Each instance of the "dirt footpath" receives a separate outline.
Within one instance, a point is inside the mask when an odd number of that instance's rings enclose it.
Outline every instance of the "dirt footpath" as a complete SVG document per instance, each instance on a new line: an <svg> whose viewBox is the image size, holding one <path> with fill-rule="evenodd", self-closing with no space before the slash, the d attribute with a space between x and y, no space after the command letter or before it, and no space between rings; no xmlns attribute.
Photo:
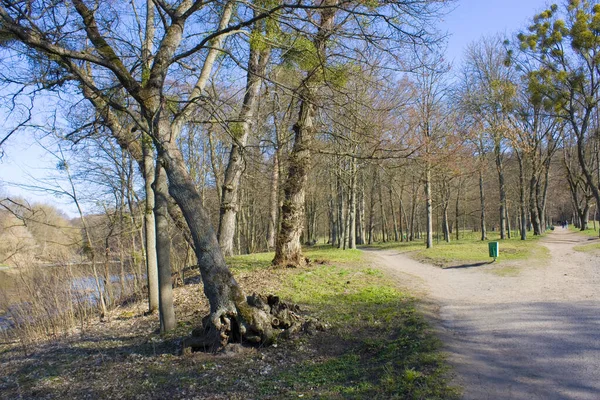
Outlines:
<svg viewBox="0 0 600 400"><path fill-rule="evenodd" d="M590 241L590 239L559 228L541 242L550 250L550 260L532 260L509 266L504 264L466 265L445 269L417 262L395 251L372 251L380 267L395 276L405 285L431 299L439 309L440 333L457 375L456 382L464 388L464 399L600 399L600 256L573 251L573 246ZM503 274L510 267L510 274Z"/></svg>

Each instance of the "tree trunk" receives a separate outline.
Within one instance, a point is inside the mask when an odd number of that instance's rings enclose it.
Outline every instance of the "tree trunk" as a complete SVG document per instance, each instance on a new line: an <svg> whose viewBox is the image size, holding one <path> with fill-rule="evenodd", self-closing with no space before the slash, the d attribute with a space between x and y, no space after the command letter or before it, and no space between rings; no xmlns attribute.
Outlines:
<svg viewBox="0 0 600 400"><path fill-rule="evenodd" d="M392 184L390 182L389 191L389 195L391 211L392 223L393 223L394 239L397 243L399 240L399 233L394 202L393 192L392 188Z"/></svg>
<svg viewBox="0 0 600 400"><path fill-rule="evenodd" d="M459 229L460 228L459 223L460 225L459 216L459 205L461 192L462 182L460 179L457 188L457 190L455 208L455 236L457 241L460 240Z"/></svg>
<svg viewBox="0 0 600 400"><path fill-rule="evenodd" d="M349 205L349 219L348 248L352 249L356 249L356 211L357 207L356 203L357 179L357 174L356 159L353 157L351 160L351 179Z"/></svg>
<svg viewBox="0 0 600 400"><path fill-rule="evenodd" d="M410 233L409 240L412 241L416 239L415 234L415 225L417 198L418 193L417 192L414 181L413 182L412 186L411 207L410 228Z"/></svg>
<svg viewBox="0 0 600 400"><path fill-rule="evenodd" d="M145 205L144 222L146 249L146 261L148 289L148 312L155 312L159 306L159 296L158 269L156 247L156 237L154 207L155 203L153 186L155 177L155 168L154 159L151 148L150 138L146 136L142 140L143 156L143 169L145 190L146 196Z"/></svg>
<svg viewBox="0 0 600 400"><path fill-rule="evenodd" d="M338 237L338 241L337 248L345 248L346 241L347 237L347 233L346 206L344 185L340 176L342 169L341 162L338 162L339 169L336 177L337 197L337 205Z"/></svg>
<svg viewBox="0 0 600 400"><path fill-rule="evenodd" d="M315 129L313 120L316 111L313 100L314 94L312 89L306 88L300 108L298 119L293 129L295 134L294 145L289 160L288 176L284 184L284 200L281 209L281 228L277 237L276 254L272 264L286 266L303 266L306 262L302 254L300 239L304 217L304 208L306 187L309 169L311 165L311 152L310 148Z"/></svg>
<svg viewBox="0 0 600 400"><path fill-rule="evenodd" d="M202 278L204 291L210 305L210 315L204 324L203 346L209 349L216 349L225 345L230 341L239 341L243 339L253 343L269 344L274 336L270 316L259 307L249 304L243 292L227 267L208 214L202 205L200 196L186 169L185 163L176 143L169 141L158 142L159 154L163 161L163 166L167 173L169 185L169 193L177 202L190 229ZM164 133L158 137L171 137Z"/></svg>
<svg viewBox="0 0 600 400"><path fill-rule="evenodd" d="M480 202L481 212L480 217L481 239L483 241L487 240L486 225L485 201L484 181L483 176L483 171L479 170L479 182Z"/></svg>
<svg viewBox="0 0 600 400"><path fill-rule="evenodd" d="M239 209L239 188L242 172L244 168L244 150L250 133L254 111L263 77L264 76L270 53L270 47L266 46L263 50L258 50L251 43L246 82L246 91L239 117L240 122L232 124L233 143L231 148L229 160L225 173L220 202L220 216L217 237L225 256L233 255L236 214ZM258 27L251 33L261 35Z"/></svg>
<svg viewBox="0 0 600 400"><path fill-rule="evenodd" d="M384 206L383 197L383 187L380 174L377 174L378 179L378 190L380 210L382 241L385 243L389 238L387 235L387 220Z"/></svg>
<svg viewBox="0 0 600 400"><path fill-rule="evenodd" d="M320 19L317 34L313 42L316 54L320 61L319 66L308 74L301 84L301 88L298 93L301 100L298 118L293 128L294 134L294 143L289 162L288 176L284 185L284 200L281 211L281 228L277 238L275 257L272 264L299 266L307 263L301 252L300 239L304 210L303 210L308 173L311 165L311 143L316 130L314 123L316 111L316 95L318 80L323 72L323 65L326 59L326 44L332 30L336 11L335 7L326 7L320 10ZM321 5L335 5L338 0L324 0Z"/></svg>
<svg viewBox="0 0 600 400"><path fill-rule="evenodd" d="M533 227L534 233L535 236L541 235L540 221L540 217L538 213L536 198L536 193L537 179L536 175L533 171L530 178L529 189L529 208L531 219L531 223ZM535 171L535 168L532 169Z"/></svg>
<svg viewBox="0 0 600 400"><path fill-rule="evenodd" d="M374 175L371 183L369 215L368 236L368 243L369 245L373 243L374 225L375 199L375 194L376 180ZM373 173L375 172L372 166Z"/></svg>
<svg viewBox="0 0 600 400"><path fill-rule="evenodd" d="M495 156L497 172L498 176L499 188L500 205L499 209L500 231L500 239L506 239L506 197L505 184L504 171L502 157L502 152L500 147L500 143L495 144Z"/></svg>
<svg viewBox="0 0 600 400"><path fill-rule="evenodd" d="M171 240L168 227L168 194L167 177L159 162L157 163L155 173L154 189L155 195L155 214L156 234L158 267L159 295L159 304L160 332L163 333L170 331L176 327L176 321L173 302L172 279L170 252Z"/></svg>
<svg viewBox="0 0 600 400"><path fill-rule="evenodd" d="M356 245L365 245L365 225L364 221L365 215L364 185L363 173L361 169L361 173L358 176L360 179L359 189L357 195L357 204L358 208L356 222Z"/></svg>
<svg viewBox="0 0 600 400"><path fill-rule="evenodd" d="M427 163L425 175L425 186L426 208L426 230L427 228L426 237L426 248L432 248L433 244L433 230L432 199L431 176L431 171L428 161Z"/></svg>
<svg viewBox="0 0 600 400"><path fill-rule="evenodd" d="M337 226L337 218L336 203L334 197L334 190L333 179L330 180L329 204L329 208L328 213L329 213L330 233L330 244L335 247L338 239Z"/></svg>
<svg viewBox="0 0 600 400"><path fill-rule="evenodd" d="M522 155L517 152L517 156L519 164L519 193L520 215L519 227L520 229L520 240L526 240L527 233L527 229L526 222L527 218L526 213L527 215L525 192L525 174Z"/></svg>
<svg viewBox="0 0 600 400"><path fill-rule="evenodd" d="M402 200L403 194L403 190L404 188L402 184L400 191L399 202L399 225L400 241L404 243L404 231L405 229L403 221L404 220L403 213L404 215L403 198Z"/></svg>
<svg viewBox="0 0 600 400"><path fill-rule="evenodd" d="M444 240L448 243L450 243L450 233L448 217L448 208L449 204L447 200L444 204L443 208L442 221L442 229L444 237Z"/></svg>
<svg viewBox="0 0 600 400"><path fill-rule="evenodd" d="M270 197L269 210L269 218L267 232L267 251L275 247L275 238L277 230L277 214L279 202L279 168L278 149L276 149L273 156L273 165Z"/></svg>

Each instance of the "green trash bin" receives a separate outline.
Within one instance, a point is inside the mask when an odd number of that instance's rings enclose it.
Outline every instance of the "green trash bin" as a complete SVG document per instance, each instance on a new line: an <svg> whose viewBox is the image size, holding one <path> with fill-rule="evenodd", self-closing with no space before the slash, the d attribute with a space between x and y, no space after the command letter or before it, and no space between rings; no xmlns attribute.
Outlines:
<svg viewBox="0 0 600 400"><path fill-rule="evenodd" d="M489 256L494 258L495 260L499 255L499 243L497 242L489 242L488 247L489 245Z"/></svg>

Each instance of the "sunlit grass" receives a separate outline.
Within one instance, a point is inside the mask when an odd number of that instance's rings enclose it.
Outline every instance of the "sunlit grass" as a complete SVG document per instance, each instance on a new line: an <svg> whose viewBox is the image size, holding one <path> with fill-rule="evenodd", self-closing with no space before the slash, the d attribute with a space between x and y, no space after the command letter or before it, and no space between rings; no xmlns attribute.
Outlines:
<svg viewBox="0 0 600 400"><path fill-rule="evenodd" d="M439 350L440 343L431 333L427 324L417 311L412 297L398 290L380 271L367 267L338 267L319 265L292 276L284 286L281 294L294 302L308 306L320 318L327 321L338 338L338 344L346 343L348 347L337 356L325 355L287 369L274 377L277 382L287 388L294 397L307 393L310 398L355 399L373 398L377 399L400 398L457 399L457 390L448 385L444 358ZM272 394L267 384L264 388L264 394ZM328 250L333 255L341 250Z"/></svg>
<svg viewBox="0 0 600 400"><path fill-rule="evenodd" d="M412 242L398 242L376 243L369 247L385 249L392 249L404 252L410 252L411 257L436 265L445 266L468 262L473 263L484 263L492 260L489 256L488 243L492 241L498 241L500 250L497 262L512 261L534 258L538 260L547 258L549 254L548 250L538 242L541 237L532 237L523 242L517 237L500 241L498 232L488 232L488 241L480 241L480 233L474 232L461 234L461 239L457 241L452 239L450 243L434 240L432 248L426 250L424 241Z"/></svg>
<svg viewBox="0 0 600 400"><path fill-rule="evenodd" d="M341 250L335 247L325 244L303 247L303 253L311 262L316 263L327 262L337 264L351 263L360 261L363 257L363 253L359 250ZM259 268L264 268L269 266L274 257L274 252L265 252L246 255L235 256L227 258L227 264L234 272L249 271Z"/></svg>
<svg viewBox="0 0 600 400"><path fill-rule="evenodd" d="M576 227L570 224L569 230L591 238L599 238L599 233L598 229L594 230L593 226L583 231ZM592 252L600 250L600 242L595 242L587 244L579 245L573 247L574 251L585 252Z"/></svg>
<svg viewBox="0 0 600 400"><path fill-rule="evenodd" d="M300 305L329 326L329 333L337 339L321 350L318 357L313 357L298 363L292 363L274 375L256 380L261 395L270 398L288 398L297 397L339 399L378 399L403 398L454 399L459 391L449 385L444 357L440 351L440 343L431 332L428 325L416 309L415 299L400 290L380 271L372 268L361 250L341 250L325 244L306 248L302 251L313 263L307 268L282 270L282 287L278 294L284 299ZM272 252L251 255L231 257L228 262L232 269L239 271L271 268Z"/></svg>
<svg viewBox="0 0 600 400"><path fill-rule="evenodd" d="M599 237L599 233L598 229L594 230L593 226L588 228L589 229L583 230L583 231L573 225L569 225L569 230L588 236L597 238Z"/></svg>
<svg viewBox="0 0 600 400"><path fill-rule="evenodd" d="M590 243L592 244L588 244L575 246L572 248L576 251L583 252L593 252L599 250L600 250L600 243Z"/></svg>

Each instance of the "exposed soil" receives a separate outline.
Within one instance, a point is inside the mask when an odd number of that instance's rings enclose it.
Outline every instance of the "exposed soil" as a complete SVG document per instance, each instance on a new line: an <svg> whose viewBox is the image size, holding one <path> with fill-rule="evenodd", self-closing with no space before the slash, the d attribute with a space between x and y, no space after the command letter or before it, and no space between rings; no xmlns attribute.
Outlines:
<svg viewBox="0 0 600 400"><path fill-rule="evenodd" d="M600 395L600 259L596 254L573 251L573 247L594 240L558 227L540 242L550 250L550 259L532 260L510 263L460 265L443 269L415 261L396 251L372 251L380 267L396 277L403 285L431 300L437 311L439 331L456 371L456 383L464 387L464 399L598 399ZM503 246L500 242L500 258Z"/></svg>

